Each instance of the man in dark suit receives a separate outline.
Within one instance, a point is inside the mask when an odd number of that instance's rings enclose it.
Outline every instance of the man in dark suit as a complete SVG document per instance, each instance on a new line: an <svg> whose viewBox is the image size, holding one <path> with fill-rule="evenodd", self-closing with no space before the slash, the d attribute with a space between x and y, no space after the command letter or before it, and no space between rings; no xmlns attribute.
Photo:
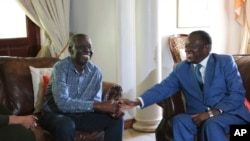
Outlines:
<svg viewBox="0 0 250 141"><path fill-rule="evenodd" d="M230 124L245 124L250 121L250 114L244 104L245 92L242 82L242 80L236 64L231 56L227 55L222 55L211 53L212 41L210 35L204 31L193 31L188 37L185 45L186 59L178 64L176 66L169 76L160 83L147 90L139 97L133 101L126 99L120 101L124 108L131 108L138 105L142 108L144 108L167 98L180 90L182 91L186 102L186 112L176 115L173 119L173 135L175 141L193 141L195 136L200 129L203 141L227 141L225 134L229 133ZM200 67L196 69L198 65Z"/></svg>

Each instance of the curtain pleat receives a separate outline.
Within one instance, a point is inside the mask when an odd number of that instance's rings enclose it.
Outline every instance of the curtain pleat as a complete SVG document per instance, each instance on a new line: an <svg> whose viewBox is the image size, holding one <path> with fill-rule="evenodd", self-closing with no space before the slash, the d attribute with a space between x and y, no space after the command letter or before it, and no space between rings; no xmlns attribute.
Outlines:
<svg viewBox="0 0 250 141"><path fill-rule="evenodd" d="M69 36L69 19L70 5L70 1L68 0L17 0L17 1L24 10L27 16L35 23L40 27L41 31L41 49L37 56L40 57L49 56L62 58L70 54L67 53L69 52L62 52L67 43Z"/></svg>
<svg viewBox="0 0 250 141"><path fill-rule="evenodd" d="M240 24L243 26L244 30L239 53L242 54L249 54L250 52L250 4L249 0L235 0L234 10L235 14L235 20Z"/></svg>

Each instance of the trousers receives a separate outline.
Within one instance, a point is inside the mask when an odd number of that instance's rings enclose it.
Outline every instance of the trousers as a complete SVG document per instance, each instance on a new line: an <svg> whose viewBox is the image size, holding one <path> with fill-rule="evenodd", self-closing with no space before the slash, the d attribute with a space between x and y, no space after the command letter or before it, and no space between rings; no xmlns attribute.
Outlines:
<svg viewBox="0 0 250 141"><path fill-rule="evenodd" d="M202 141L228 141L226 134L229 133L231 124L245 124L248 122L241 118L236 115L234 115L223 113L210 118L205 121L201 126L197 127L192 120L192 118L190 114L186 114L182 113L184 114L179 114L174 117L173 120L173 130L174 140L177 141L194 141L195 137L198 133L201 134Z"/></svg>
<svg viewBox="0 0 250 141"><path fill-rule="evenodd" d="M110 116L106 113L98 112L74 113L59 113L45 112L45 113L42 119L42 124L43 128L47 130L55 136L55 141L73 141L74 139L75 134L76 130L89 131L104 131L105 133L104 137L104 141L122 141L123 129L124 124L123 119L124 118L114 118Z"/></svg>

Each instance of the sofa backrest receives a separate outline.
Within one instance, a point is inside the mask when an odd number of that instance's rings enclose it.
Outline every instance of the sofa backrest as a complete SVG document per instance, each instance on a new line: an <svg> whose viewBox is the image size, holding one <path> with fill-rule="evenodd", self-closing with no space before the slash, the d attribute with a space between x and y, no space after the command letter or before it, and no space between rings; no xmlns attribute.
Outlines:
<svg viewBox="0 0 250 141"><path fill-rule="evenodd" d="M28 114L32 113L34 109L34 98L32 81L31 74L28 66L32 66L38 68L46 68L53 67L54 63L58 61L60 59L54 58L45 58L23 57L0 57L0 103L1 103L7 107L15 114L21 115Z"/></svg>
<svg viewBox="0 0 250 141"><path fill-rule="evenodd" d="M246 97L250 103L250 54L248 55L233 55L234 58L236 63L237 63L238 68L242 78L244 87L246 91Z"/></svg>

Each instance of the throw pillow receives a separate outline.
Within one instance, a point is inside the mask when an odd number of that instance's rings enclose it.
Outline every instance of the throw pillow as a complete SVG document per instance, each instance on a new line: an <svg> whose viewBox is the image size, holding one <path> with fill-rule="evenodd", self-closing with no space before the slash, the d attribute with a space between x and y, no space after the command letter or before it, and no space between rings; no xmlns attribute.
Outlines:
<svg viewBox="0 0 250 141"><path fill-rule="evenodd" d="M250 113L250 103L245 97L244 103Z"/></svg>
<svg viewBox="0 0 250 141"><path fill-rule="evenodd" d="M46 94L46 90L50 80L50 75L43 75L43 90L41 98L42 103L43 102L45 94Z"/></svg>
<svg viewBox="0 0 250 141"><path fill-rule="evenodd" d="M43 86L42 98L42 102L43 101L45 93L46 93L47 86L50 80L50 75L44 75L42 76L43 78L43 83L44 81Z"/></svg>
<svg viewBox="0 0 250 141"><path fill-rule="evenodd" d="M31 72L33 88L34 98L34 113L36 113L40 112L43 101L42 102L43 98L43 86L44 82L43 79L43 75L50 75L52 71L52 68L36 68L32 66L29 66L30 72Z"/></svg>

